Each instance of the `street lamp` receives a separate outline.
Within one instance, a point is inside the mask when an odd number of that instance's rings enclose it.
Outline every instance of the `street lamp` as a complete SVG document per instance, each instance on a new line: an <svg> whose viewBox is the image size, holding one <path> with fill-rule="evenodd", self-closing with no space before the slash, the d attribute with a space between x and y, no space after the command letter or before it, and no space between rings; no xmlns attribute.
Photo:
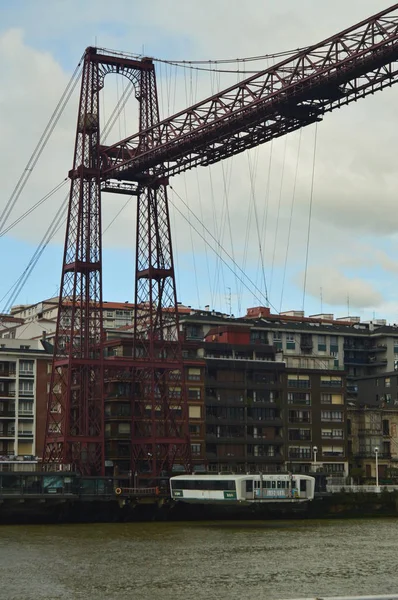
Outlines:
<svg viewBox="0 0 398 600"><path fill-rule="evenodd" d="M377 447L374 448L375 456L375 460L376 478L376 485L375 492L378 493L380 492L379 483L378 463L378 458L379 448Z"/></svg>
<svg viewBox="0 0 398 600"><path fill-rule="evenodd" d="M316 471L316 461L318 449L317 446L313 446L313 454L314 458L313 469L315 473Z"/></svg>

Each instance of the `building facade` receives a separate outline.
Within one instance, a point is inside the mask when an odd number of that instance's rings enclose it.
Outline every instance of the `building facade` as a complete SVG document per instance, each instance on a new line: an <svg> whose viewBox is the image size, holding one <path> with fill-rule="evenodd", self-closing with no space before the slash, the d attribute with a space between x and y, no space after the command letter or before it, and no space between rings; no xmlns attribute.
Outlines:
<svg viewBox="0 0 398 600"><path fill-rule="evenodd" d="M47 404L48 380L51 367L52 349L46 341L32 340L8 340L0 345L0 455L5 459L20 456L41 456L43 449Z"/></svg>
<svg viewBox="0 0 398 600"><path fill-rule="evenodd" d="M196 344L197 355L205 360L206 412L206 454L208 470L216 472L275 472L286 470L297 472L308 472L315 469L330 473L348 474L348 453L346 403L346 382L344 369L334 369L333 358L326 356L322 369L317 362L302 367L288 361L275 343L271 345L269 332L253 324L224 320L224 324L215 324L214 314L207 320L204 314L195 320L195 314L181 321L186 338Z"/></svg>

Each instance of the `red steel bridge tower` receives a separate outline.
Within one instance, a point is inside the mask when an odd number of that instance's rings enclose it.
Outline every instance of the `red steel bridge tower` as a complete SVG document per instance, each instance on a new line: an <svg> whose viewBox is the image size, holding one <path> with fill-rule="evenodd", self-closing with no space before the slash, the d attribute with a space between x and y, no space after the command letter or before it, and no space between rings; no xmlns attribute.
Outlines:
<svg viewBox="0 0 398 600"><path fill-rule="evenodd" d="M169 177L197 166L206 166L323 119L326 113L398 82L398 3L389 8L336 35L306 49L177 114L160 121L154 67L150 59L135 60L120 54L88 47L85 52L73 168L70 172L71 186L50 397L48 409L44 462L52 466L69 465L85 474L102 474L104 469L104 382L129 370L131 383L132 423L132 470L155 476L170 469L175 461L190 467L187 403L183 384L180 398L171 392L170 373L182 375L183 365L179 330L173 258L166 187ZM133 361L109 360L104 356L102 318L101 191L135 194L137 199L136 266ZM139 132L111 146L101 146L99 140L99 95L107 73L121 74L133 82L140 109Z"/></svg>
<svg viewBox="0 0 398 600"><path fill-rule="evenodd" d="M70 172L71 185L50 396L48 408L44 462L53 465L69 465L83 474L100 474L104 472L104 381L121 380L129 382L132 407L132 470L153 476L170 471L176 460L188 469L190 465L190 450L186 394L184 394L182 352L179 330L175 279L168 204L162 165L147 168L132 182L114 185L102 179L99 115L99 95L108 72L123 75L133 83L139 106L139 150L146 153L156 146L152 128L160 121L154 66L149 58L138 61L114 54L103 54L95 48L87 48L84 59L73 168ZM101 191L136 195L137 199L137 217L133 368L130 361L104 358L104 335L102 321L101 199ZM182 392L178 397L173 392L170 373Z"/></svg>

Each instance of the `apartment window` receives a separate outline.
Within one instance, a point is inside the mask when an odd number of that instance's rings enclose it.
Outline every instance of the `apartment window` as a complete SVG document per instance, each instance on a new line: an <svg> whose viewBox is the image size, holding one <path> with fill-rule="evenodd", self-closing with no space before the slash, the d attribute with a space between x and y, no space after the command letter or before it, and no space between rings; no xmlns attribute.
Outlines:
<svg viewBox="0 0 398 600"><path fill-rule="evenodd" d="M33 434L32 423L27 422L29 423L19 423L18 428L18 436L33 436Z"/></svg>
<svg viewBox="0 0 398 600"><path fill-rule="evenodd" d="M310 405L311 403L311 397L310 393L300 392L288 392L287 396L288 400L288 404L295 404Z"/></svg>
<svg viewBox="0 0 398 600"><path fill-rule="evenodd" d="M109 318L114 316L114 312L112 311L107 311L106 315L108 319Z"/></svg>
<svg viewBox="0 0 398 600"><path fill-rule="evenodd" d="M306 388L310 388L310 379L308 375L288 375L288 387Z"/></svg>
<svg viewBox="0 0 398 600"><path fill-rule="evenodd" d="M22 396L33 396L33 381L22 381L24 380L20 381L19 390L19 394Z"/></svg>
<svg viewBox="0 0 398 600"><path fill-rule="evenodd" d="M385 380L385 387L387 388L391 387L391 381L390 377L386 377Z"/></svg>
<svg viewBox="0 0 398 600"><path fill-rule="evenodd" d="M336 336L331 335L329 338L330 344L330 350L333 351L338 351L338 337Z"/></svg>
<svg viewBox="0 0 398 600"><path fill-rule="evenodd" d="M383 434L384 436L388 436L390 435L389 426L389 420L387 419L382 421L382 426Z"/></svg>
<svg viewBox="0 0 398 600"><path fill-rule="evenodd" d="M252 330L250 334L251 343L259 343L268 344L268 336L267 332L260 330Z"/></svg>
<svg viewBox="0 0 398 600"><path fill-rule="evenodd" d="M342 387L342 381L341 377L335 376L321 376L321 380L320 383L322 387Z"/></svg>
<svg viewBox="0 0 398 600"><path fill-rule="evenodd" d="M190 423L189 427L189 431L191 436L196 437L200 435L200 431L201 431L200 425L191 425Z"/></svg>
<svg viewBox="0 0 398 600"><path fill-rule="evenodd" d="M30 349L30 346L28 345L20 345L20 349L22 350L26 350Z"/></svg>
<svg viewBox="0 0 398 600"><path fill-rule="evenodd" d="M201 407L199 406L189 406L189 417L190 419L194 418L199 419L201 418Z"/></svg>
<svg viewBox="0 0 398 600"><path fill-rule="evenodd" d="M124 435L129 434L130 432L130 423L119 423L118 426L118 433Z"/></svg>
<svg viewBox="0 0 398 600"><path fill-rule="evenodd" d="M201 392L200 388L189 388L188 391L188 398L192 400L200 400L201 396Z"/></svg>
<svg viewBox="0 0 398 600"><path fill-rule="evenodd" d="M169 398L180 398L181 396L181 388L179 387L169 388ZM160 393L159 391L159 395L160 397Z"/></svg>
<svg viewBox="0 0 398 600"><path fill-rule="evenodd" d="M30 360L21 360L19 363L19 371L21 375L33 375L33 370L34 362Z"/></svg>
<svg viewBox="0 0 398 600"><path fill-rule="evenodd" d="M289 433L288 433L290 442L291 441L295 441L300 440L307 441L311 441L311 429L305 429L299 428L301 429L289 429Z"/></svg>
<svg viewBox="0 0 398 600"><path fill-rule="evenodd" d="M186 331L186 338L189 339L203 339L203 328L197 325L190 325L192 326L187 326Z"/></svg>
<svg viewBox="0 0 398 600"><path fill-rule="evenodd" d="M343 457L344 455L344 450L343 446L334 445L330 445L328 446L322 446L322 453L323 457Z"/></svg>
<svg viewBox="0 0 398 600"><path fill-rule="evenodd" d="M332 438L339 439L343 439L344 437L344 433L342 429L332 429Z"/></svg>
<svg viewBox="0 0 398 600"><path fill-rule="evenodd" d="M321 403L326 404L336 404L340 405L344 404L344 399L342 394L330 394L322 393L321 396Z"/></svg>
<svg viewBox="0 0 398 600"><path fill-rule="evenodd" d="M51 374L52 372L52 364L53 363L49 362L47 364L47 374Z"/></svg>
<svg viewBox="0 0 398 600"><path fill-rule="evenodd" d="M324 421L332 421L343 422L343 413L340 411L321 411L321 420Z"/></svg>
<svg viewBox="0 0 398 600"><path fill-rule="evenodd" d="M201 454L201 444L198 444L194 443L196 444L191 444L191 452L193 456L197 456Z"/></svg>
<svg viewBox="0 0 398 600"><path fill-rule="evenodd" d="M19 402L18 411L19 415L33 415L33 404L32 402L28 402L24 401L26 402Z"/></svg>
<svg viewBox="0 0 398 600"><path fill-rule="evenodd" d="M201 378L201 370L198 368L189 368L188 371L188 380L193 381L199 381Z"/></svg>
<svg viewBox="0 0 398 600"><path fill-rule="evenodd" d="M344 438L344 434L342 429L336 429L330 428L332 429L321 429L321 435L322 439L333 439L331 438L338 439L342 439Z"/></svg>
<svg viewBox="0 0 398 600"><path fill-rule="evenodd" d="M344 463L336 463L332 462L334 463L324 463L323 466L323 471L326 473L344 473L345 471L345 467Z"/></svg>
<svg viewBox="0 0 398 600"><path fill-rule="evenodd" d="M318 335L318 351L326 351L326 336L324 335Z"/></svg>
<svg viewBox="0 0 398 600"><path fill-rule="evenodd" d="M282 334L280 331L276 331L274 332L273 333L273 345L278 349L282 349Z"/></svg>
<svg viewBox="0 0 398 600"><path fill-rule="evenodd" d="M286 336L286 349L289 350L295 350L295 338L294 334L290 333L287 333Z"/></svg>
<svg viewBox="0 0 398 600"><path fill-rule="evenodd" d="M289 410L289 413L288 418L290 423L310 423L311 421L311 415L310 411L302 410Z"/></svg>
<svg viewBox="0 0 398 600"><path fill-rule="evenodd" d="M170 371L169 375L169 379L174 380L180 380L181 378L181 371L177 370L173 370L175 371ZM189 379L190 379L189 375L188 378Z"/></svg>
<svg viewBox="0 0 398 600"><path fill-rule="evenodd" d="M304 459L310 459L312 458L312 454L311 447L300 446L296 447L294 446L290 446L288 451L289 455L289 458Z"/></svg>

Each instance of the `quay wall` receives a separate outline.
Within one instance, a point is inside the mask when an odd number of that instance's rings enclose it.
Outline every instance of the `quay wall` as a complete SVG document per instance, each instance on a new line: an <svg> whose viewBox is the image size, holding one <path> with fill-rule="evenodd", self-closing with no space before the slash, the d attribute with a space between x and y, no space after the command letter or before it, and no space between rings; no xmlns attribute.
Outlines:
<svg viewBox="0 0 398 600"><path fill-rule="evenodd" d="M91 499L50 499L46 501L34 499L10 499L0 503L0 524L23 523L66 523L160 521L230 520L311 519L398 517L398 492L381 492L380 494L370 493L352 493L344 492L319 496L312 502L295 505L256 505L247 507L186 504L172 501L168 498L126 499L109 498L105 500Z"/></svg>

